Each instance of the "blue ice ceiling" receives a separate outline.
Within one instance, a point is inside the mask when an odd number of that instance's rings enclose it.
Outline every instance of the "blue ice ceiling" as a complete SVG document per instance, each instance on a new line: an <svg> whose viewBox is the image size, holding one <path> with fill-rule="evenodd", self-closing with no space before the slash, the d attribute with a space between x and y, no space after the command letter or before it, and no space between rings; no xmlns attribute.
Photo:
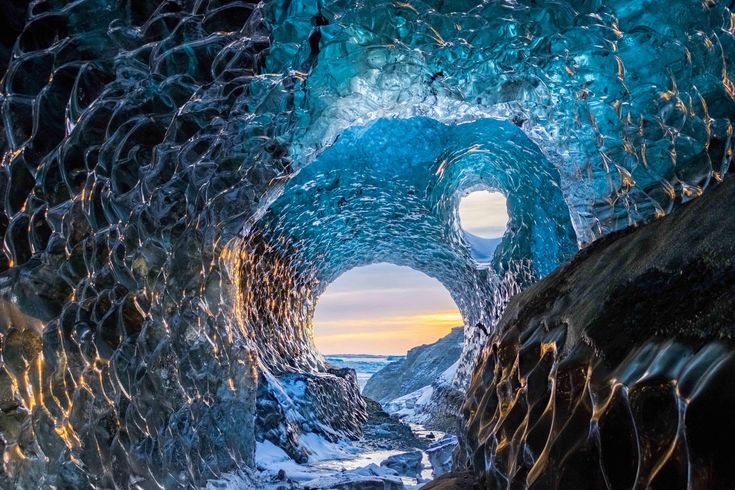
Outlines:
<svg viewBox="0 0 735 490"><path fill-rule="evenodd" d="M531 141L511 122L486 118L463 124L445 124L423 116L406 119L378 119L367 126L345 129L334 142L286 183L279 196L258 221L245 227L247 257L257 263L257 248L267 246L270 256L258 267L251 265L243 275L249 283L297 283L301 298L289 300L297 309L286 314L272 312L279 329L290 328L296 337L309 337L315 302L329 283L351 268L378 262L409 266L439 280L450 292L469 326L481 322L490 329L507 296L494 294L509 273L519 288L557 267L578 249L567 206L560 191L558 172ZM460 228L458 212L459 200L467 190L483 186L507 194L509 221L506 233L488 267L473 259L472 243ZM264 306L257 301L245 303L246 320L257 332L263 325ZM294 363L293 351L275 364ZM257 341L267 343L274 337L256 334ZM283 281L284 264L288 264L289 281ZM271 264L273 254L279 258L278 264Z"/></svg>
<svg viewBox="0 0 735 490"><path fill-rule="evenodd" d="M723 178L732 159L732 118L735 113L735 20L726 2L692 0L444 1L411 2L182 0L153 1L43 0L29 4L25 25L14 43L0 94L2 124L0 297L3 314L0 376L3 453L0 486L124 487L134 480L147 487L192 487L235 467L252 467L254 440L267 438L299 457L299 434L309 430L333 437L358 434L364 410L353 382L331 373L314 351L308 328L314 300L329 281L351 267L381 260L410 265L441 280L452 292L470 325L461 372L467 375L486 336L472 321L492 323L510 294L563 261L575 248L621 228L667 213ZM462 191L480 184L507 195L511 225L489 268L476 267L457 224L456 205ZM284 398L278 386L298 380L318 394L297 401ZM324 400L343 400L338 411Z"/></svg>
<svg viewBox="0 0 735 490"><path fill-rule="evenodd" d="M579 238L584 242L647 217L668 212L675 203L699 195L712 179L718 180L727 170L730 159L730 120L735 95L726 54L733 48L733 18L722 2L593 1L562 2L388 2L384 3L318 2L289 2L271 10L274 44L265 67L272 73L290 73L295 84L292 151L298 158L332 142L342 129L383 117L427 116L443 122L469 121L487 116L515 120L561 172L562 191L570 207Z"/></svg>
<svg viewBox="0 0 735 490"><path fill-rule="evenodd" d="M497 190L508 196L508 232L495 257L494 268L499 271L506 269L511 261L529 260L536 275L543 276L573 254L577 247L567 208L560 191L558 172L518 128L510 122L484 118L471 123L447 125L425 117L406 119L380 119L365 127L353 127L342 132L337 140L287 183L281 194L255 226L271 241L284 240L295 249L290 257L314 275L322 288L346 270L370 263L388 261L425 271L458 292L464 288L459 270L479 268L469 258L470 244L466 241L458 220L458 206L461 196L469 189L485 187Z"/></svg>

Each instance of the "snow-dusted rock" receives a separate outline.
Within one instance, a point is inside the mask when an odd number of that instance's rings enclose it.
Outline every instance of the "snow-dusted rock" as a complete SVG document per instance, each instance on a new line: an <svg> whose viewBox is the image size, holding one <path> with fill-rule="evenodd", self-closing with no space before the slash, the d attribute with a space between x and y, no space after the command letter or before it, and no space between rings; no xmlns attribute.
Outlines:
<svg viewBox="0 0 735 490"><path fill-rule="evenodd" d="M407 422L416 423L422 423L426 421L425 418L426 407L431 398L433 391L432 385L427 385L413 392L399 398L393 400L383 405L384 409L390 414L395 415Z"/></svg>
<svg viewBox="0 0 735 490"><path fill-rule="evenodd" d="M420 451L412 451L393 455L381 462L381 466L395 470L398 474L406 476L415 477L419 476L421 474L423 453Z"/></svg>
<svg viewBox="0 0 735 490"><path fill-rule="evenodd" d="M303 490L403 490L404 486L402 480L396 476L396 472L388 468L382 468L374 464L369 465L369 466L350 471L346 471L338 475L327 477L322 477L303 483Z"/></svg>
<svg viewBox="0 0 735 490"><path fill-rule="evenodd" d="M458 360L462 350L463 342L463 327L455 327L449 334L432 344L417 346L408 351L406 358L389 364L372 376L368 381L363 390L363 395L374 400L384 403L409 394L423 387L430 385Z"/></svg>
<svg viewBox="0 0 735 490"><path fill-rule="evenodd" d="M431 464L434 478L449 472L452 468L453 453L458 444L458 440L456 436L448 435L431 444L426 450L429 460Z"/></svg>

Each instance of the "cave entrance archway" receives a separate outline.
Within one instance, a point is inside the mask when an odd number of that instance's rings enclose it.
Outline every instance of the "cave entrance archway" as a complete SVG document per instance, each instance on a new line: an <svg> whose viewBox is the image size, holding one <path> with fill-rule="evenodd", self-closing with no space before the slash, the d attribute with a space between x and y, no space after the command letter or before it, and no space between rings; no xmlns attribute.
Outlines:
<svg viewBox="0 0 735 490"><path fill-rule="evenodd" d="M352 268L383 262L410 267L438 280L450 293L465 322L463 349L451 387L459 392L467 385L475 359L505 302L524 282L547 273L576 251L576 238L567 206L559 189L559 173L527 136L511 122L487 118L464 124L445 124L425 116L406 119L378 119L365 126L349 128L305 166L289 179L269 206L243 229L244 241L238 260L241 316L258 349L260 365L271 393L285 393L278 385L291 386L296 378L313 392L313 398L346 400L339 412L352 411L356 416L340 420L328 406L308 404L309 427L330 427L346 434L359 433L362 412L356 385L331 368L315 347L311 327L317 301L328 285ZM488 264L479 267L460 225L457 210L461 199L470 189L498 189L507 197L508 229ZM269 423L268 412L276 403L287 407L301 403L299 399L279 400L275 394L261 397L263 419L258 422L264 437L283 440L285 432L264 434Z"/></svg>
<svg viewBox="0 0 735 490"><path fill-rule="evenodd" d="M369 378L389 363L403 358L412 348L433 343L451 333L453 351L448 353L442 366L446 368L457 360L461 350L464 321L460 312L450 293L439 281L413 269L384 262L350 269L330 284L319 298L315 308L312 331L316 348L325 358L327 362L338 367L349 367L356 371L358 386L363 390Z"/></svg>
<svg viewBox="0 0 735 490"><path fill-rule="evenodd" d="M344 273L329 285L319 298L315 308L313 324L313 333L316 346L323 355L347 354L402 355L411 347L433 342L447 334L454 327L463 326L463 320L458 308L449 292L439 281L411 268L383 262L354 268Z"/></svg>
<svg viewBox="0 0 735 490"><path fill-rule="evenodd" d="M486 118L463 124L445 124L425 116L406 119L378 119L365 126L346 129L284 185L279 196L247 227L241 284L244 295L242 305L245 329L254 332L262 362L276 373L296 369L323 369L323 362L315 351L310 329L317 298L332 281L350 269L381 261L414 268L441 282L451 294L468 326L483 322L488 330L509 292L497 289L508 274L518 278L517 270L529 277L545 275L576 251L576 240L568 209L558 185L559 173L522 131L510 122ZM461 198L473 189L497 189L507 197L508 229L486 268L479 266L461 229L457 211ZM465 339L470 353L483 339Z"/></svg>

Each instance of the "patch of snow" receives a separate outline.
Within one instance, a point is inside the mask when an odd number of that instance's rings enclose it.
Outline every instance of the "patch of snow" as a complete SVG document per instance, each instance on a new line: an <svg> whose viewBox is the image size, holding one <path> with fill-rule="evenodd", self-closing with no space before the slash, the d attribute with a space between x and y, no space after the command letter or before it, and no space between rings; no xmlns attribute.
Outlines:
<svg viewBox="0 0 735 490"><path fill-rule="evenodd" d="M421 388L413 392L393 400L383 405L383 409L388 413L397 416L405 422L422 423L426 421L427 415L425 408L431 399L433 392L433 387L429 385Z"/></svg>
<svg viewBox="0 0 735 490"><path fill-rule="evenodd" d="M459 359L443 372L438 379L437 382L440 385L444 385L449 386L454 378L460 363Z"/></svg>
<svg viewBox="0 0 735 490"><path fill-rule="evenodd" d="M256 442L256 454L255 459L257 467L267 468L277 463L282 463L291 460L287 453L271 442L267 440L263 442Z"/></svg>
<svg viewBox="0 0 735 490"><path fill-rule="evenodd" d="M314 468L307 466L298 464L292 459L281 449L269 441L265 441L256 443L256 467L260 472L259 476L261 480L275 481L280 471L285 472L286 477L295 481L306 481L314 478L315 474Z"/></svg>
<svg viewBox="0 0 735 490"><path fill-rule="evenodd" d="M227 474L218 479L209 481L206 486L206 490L239 490L255 488L263 490L277 490L284 487L291 488L330 488L332 484L336 485L350 483L383 483L386 489L397 489L417 490L430 478L430 466L426 454L422 452L423 469L419 479L399 475L395 470L379 465L383 461L405 451L393 450L377 450L359 446L359 442L355 442L344 440L334 443L328 441L316 433L307 433L301 437L301 442L309 452L309 462L305 464L298 464L281 449L270 441L256 442L256 472L239 471Z"/></svg>
<svg viewBox="0 0 735 490"><path fill-rule="evenodd" d="M309 462L314 463L326 460L335 460L350 459L360 450L349 443L349 442L342 440L336 443L332 443L316 433L306 433L301 436L299 440L301 446L305 448L309 455Z"/></svg>

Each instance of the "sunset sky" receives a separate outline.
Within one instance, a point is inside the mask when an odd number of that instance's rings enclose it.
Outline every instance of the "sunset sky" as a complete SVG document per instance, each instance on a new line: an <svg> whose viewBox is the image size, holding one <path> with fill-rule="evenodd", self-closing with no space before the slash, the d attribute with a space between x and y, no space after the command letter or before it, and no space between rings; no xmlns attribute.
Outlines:
<svg viewBox="0 0 735 490"><path fill-rule="evenodd" d="M463 325L462 317L448 292L438 281L412 269L383 263L352 269L333 282L319 299L314 320L314 334L316 345L323 354L361 353L366 354L403 355L410 347L433 342L447 334L452 327ZM463 229L486 238L502 237L507 219L504 199L501 195L479 192L468 195L460 204L460 215Z"/></svg>

